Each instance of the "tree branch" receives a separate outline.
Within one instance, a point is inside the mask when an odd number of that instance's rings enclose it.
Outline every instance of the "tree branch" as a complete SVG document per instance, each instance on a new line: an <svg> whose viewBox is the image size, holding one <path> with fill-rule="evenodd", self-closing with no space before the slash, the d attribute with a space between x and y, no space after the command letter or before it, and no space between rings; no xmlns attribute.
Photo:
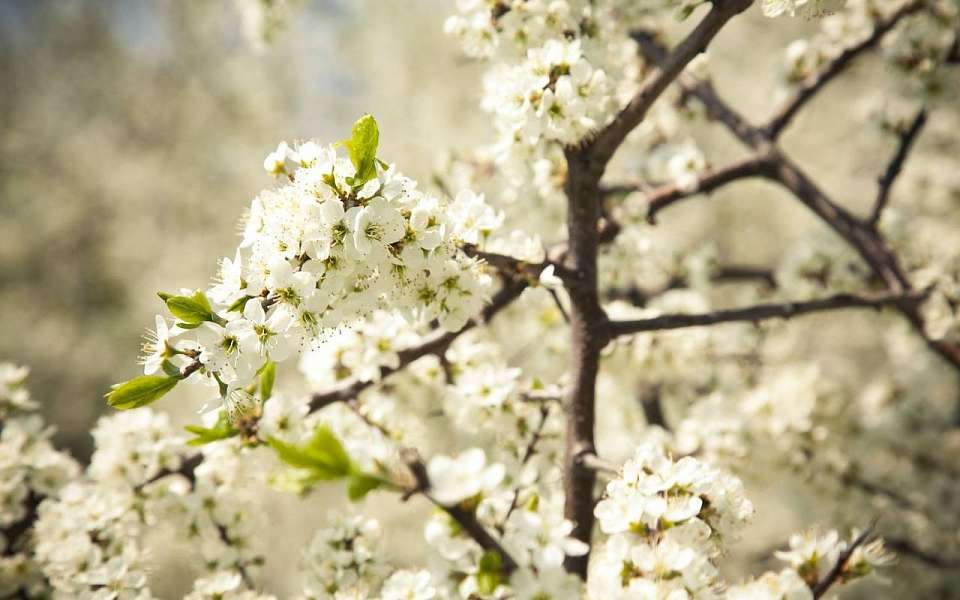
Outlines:
<svg viewBox="0 0 960 600"><path fill-rule="evenodd" d="M610 336L616 337L645 332L667 330L742 321L753 322L774 318L788 319L797 316L810 313L849 308L880 308L886 306L914 306L923 299L923 294L901 294L897 293L873 297L842 294L820 299L802 302L795 302L760 304L744 308L732 309L696 314L671 314L636 320L614 321L609 324Z"/></svg>
<svg viewBox="0 0 960 600"><path fill-rule="evenodd" d="M500 555L502 567L505 574L509 575L518 568L518 564L497 539L493 537L481 523L477 520L475 512L467 509L460 505L446 505L438 501L429 493L430 485L426 467L416 450L408 448L401 452L401 456L414 478L415 482L414 487L406 491L405 498L417 493L421 494L436 506L445 512L482 548L487 551L494 551Z"/></svg>
<svg viewBox="0 0 960 600"><path fill-rule="evenodd" d="M653 189L645 193L644 200L647 205L647 221L655 225L657 212L683 199L703 193L708 193L731 182L748 177L766 176L770 170L772 163L770 158L763 155L755 154L721 167L706 170L699 175L696 187L692 189L681 188L675 184L666 184Z"/></svg>
<svg viewBox="0 0 960 600"><path fill-rule="evenodd" d="M564 267L560 262L548 259L538 263L530 263L507 255L483 251L473 245L464 245L462 248L467 255L481 259L497 269L500 274L513 278L520 276L530 277L536 279L547 266L554 266L556 276L561 279L574 277L577 275Z"/></svg>
<svg viewBox="0 0 960 600"><path fill-rule="evenodd" d="M776 148L765 132L752 125L723 101L708 82L701 81L683 72L678 79L687 94L694 96L703 103L710 118L721 123L746 145L770 157L774 165L772 179L785 187L855 249L868 264L873 272L894 292L911 291L911 284L900 268L896 256L872 227L854 216L834 202L804 173ZM926 341L929 348L939 355L956 369L960 371L960 345L930 338L925 332L924 321L916 307L911 308L899 307L916 332ZM647 36L637 34L637 41L647 39L639 45L645 53L657 53L657 45Z"/></svg>
<svg viewBox="0 0 960 600"><path fill-rule="evenodd" d="M921 9L924 5L923 0L911 0L895 11L888 17L879 21L870 36L861 42L847 48L817 73L803 82L779 112L775 115L764 129L766 135L771 139L777 139L799 110L810 100L830 81L845 70L857 56L879 44L882 38L903 18Z"/></svg>
<svg viewBox="0 0 960 600"><path fill-rule="evenodd" d="M749 282L760 284L770 289L775 288L777 284L774 273L771 269L746 265L730 264L717 266L710 276L711 282L720 284L724 283ZM647 290L638 287L618 288L606 289L603 294L605 301L618 300L624 300L638 307L645 307L650 300L672 290L687 287L689 283L687 276L677 275L672 278L664 285L657 289Z"/></svg>
<svg viewBox="0 0 960 600"><path fill-rule="evenodd" d="M899 555L908 557L923 563L931 567L943 569L953 569L960 568L960 559L951 558L939 555L919 548L915 543L908 539L904 538L884 538L884 545Z"/></svg>
<svg viewBox="0 0 960 600"><path fill-rule="evenodd" d="M840 553L836 562L829 572L824 577L824 578L811 587L814 599L821 598L829 589L832 585L842 578L845 569L849 560L857 548L865 543L872 534L874 528L873 524L870 525L852 541L849 546Z"/></svg>
<svg viewBox="0 0 960 600"><path fill-rule="evenodd" d="M463 328L455 333L438 329L425 336L419 344L398 352L399 361L396 367L381 367L381 380L403 369L413 362L427 355L441 355L457 337L480 324L486 323L515 300L529 286L525 280L508 280L483 310L480 317L469 320ZM313 412L334 403L353 399L376 382L350 379L330 389L312 394L309 411Z"/></svg>
<svg viewBox="0 0 960 600"><path fill-rule="evenodd" d="M521 462L521 467L526 466L536 452L537 447L542 439L544 430L549 416L551 404L547 402L540 403L540 419L537 426L533 431L524 452ZM518 504L521 491L521 487L517 486L514 491L510 505L499 527L498 528L502 534L506 525Z"/></svg>
<svg viewBox="0 0 960 600"><path fill-rule="evenodd" d="M696 56L705 50L710 42L720 30L730 19L746 9L751 4L751 0L714 0L710 11L672 52L665 60L656 62L654 68L641 85L640 89L634 97L606 127L599 132L590 144L592 157L601 172L626 137L642 120L654 102Z"/></svg>
<svg viewBox="0 0 960 600"><path fill-rule="evenodd" d="M898 146L884 173L878 180L878 192L871 215L868 220L869 227L876 229L883 211L886 207L893 184L899 175L913 145L927 119L927 113L925 109L921 109L917 114L908 128L900 133Z"/></svg>
<svg viewBox="0 0 960 600"><path fill-rule="evenodd" d="M570 362L571 383L565 403L566 427L564 474L565 517L575 524L571 536L589 545L592 538L595 474L579 461L582 455L595 453L595 390L601 351L608 341L605 334L607 318L599 302L597 271L598 246L601 240L598 225L600 220L599 173L594 170L590 151L567 148L566 152L568 172L565 188L567 200L568 263L578 277L564 281L570 300L570 327L571 331ZM565 561L566 570L586 579L589 554L581 556L568 556Z"/></svg>

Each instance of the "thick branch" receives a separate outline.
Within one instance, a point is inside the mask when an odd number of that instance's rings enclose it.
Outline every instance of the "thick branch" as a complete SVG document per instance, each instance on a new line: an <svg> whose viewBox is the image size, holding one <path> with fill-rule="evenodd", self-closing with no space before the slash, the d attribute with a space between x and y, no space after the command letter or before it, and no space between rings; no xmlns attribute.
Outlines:
<svg viewBox="0 0 960 600"><path fill-rule="evenodd" d="M608 341L605 334L607 318L599 303L597 276L597 258L601 235L598 225L600 218L599 173L592 168L592 158L588 150L567 149L568 175L565 188L567 198L568 264L578 277L563 281L570 299L570 327L571 331L570 370L572 380L565 403L566 434L564 470L565 517L575 524L571 536L589 545L592 538L595 473L583 465L580 459L584 454L595 454L594 428L595 424L595 390L601 351ZM589 555L566 557L565 570L586 579Z"/></svg>
<svg viewBox="0 0 960 600"><path fill-rule="evenodd" d="M841 294L822 299L800 302L795 302L760 304L744 308L732 309L696 314L672 314L636 320L614 321L608 325L612 337L630 335L642 332L658 331L742 321L753 322L775 318L787 319L809 313L851 308L880 308L886 306L913 307L924 297L917 294L887 294L875 297Z"/></svg>
<svg viewBox="0 0 960 600"><path fill-rule="evenodd" d="M908 128L900 133L898 147L884 173L878 180L878 192L871 215L868 221L871 227L875 229L888 202L892 187L900 173L912 147L927 119L927 113L925 109L921 109L917 114Z"/></svg>
<svg viewBox="0 0 960 600"><path fill-rule="evenodd" d="M696 56L705 50L710 42L720 30L730 19L746 9L751 4L751 0L714 0L711 10L665 60L658 62L635 96L620 112L611 123L598 133L591 144L593 161L601 167L605 166L626 137L643 119L649 109L664 91Z"/></svg>
<svg viewBox="0 0 960 600"><path fill-rule="evenodd" d="M802 82L794 94L773 118L765 128L766 134L772 139L776 139L801 108L811 99L830 81L845 70L858 55L878 45L882 38L903 18L921 9L924 4L921 0L913 0L903 5L888 17L878 22L870 36L858 44L848 47L816 74Z"/></svg>

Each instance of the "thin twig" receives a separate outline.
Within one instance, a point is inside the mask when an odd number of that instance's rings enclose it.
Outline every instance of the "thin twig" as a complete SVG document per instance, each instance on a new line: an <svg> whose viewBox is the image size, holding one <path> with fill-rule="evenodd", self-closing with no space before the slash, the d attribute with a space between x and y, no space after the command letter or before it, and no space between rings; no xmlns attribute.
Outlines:
<svg viewBox="0 0 960 600"><path fill-rule="evenodd" d="M843 552L840 553L836 562L828 573L819 581L811 587L812 594L815 600L822 597L834 583L841 579L849 560L857 548L866 542L873 532L875 524L874 522L858 535Z"/></svg>
<svg viewBox="0 0 960 600"><path fill-rule="evenodd" d="M564 321L569 324L570 322L570 317L568 313L564 307L558 293L553 289L547 288L548 292L552 298Z"/></svg>
<svg viewBox="0 0 960 600"><path fill-rule="evenodd" d="M899 556L904 556L921 562L931 567L942 569L953 569L960 568L960 559L941 556L932 552L927 551L918 547L913 541L905 538L884 538L884 545Z"/></svg>
<svg viewBox="0 0 960 600"><path fill-rule="evenodd" d="M787 319L800 315L816 312L852 308L880 308L886 306L915 305L924 298L924 294L901 294L897 293L871 297L848 294L840 294L826 298L808 301L760 304L743 308L731 309L695 314L669 314L644 319L617 321L613 321L608 325L611 338L645 332L657 331L743 321L752 322L775 318Z"/></svg>
<svg viewBox="0 0 960 600"><path fill-rule="evenodd" d="M927 120L927 113L926 109L921 109L914 118L911 124L905 130L900 133L898 146L884 173L878 180L878 192L871 215L867 221L870 227L875 229L888 202L892 187L897 178L901 172L913 144Z"/></svg>
<svg viewBox="0 0 960 600"><path fill-rule="evenodd" d="M702 102L709 118L722 124L747 146L770 157L774 166L771 179L781 184L854 248L867 263L876 276L882 280L891 292L906 292L911 290L911 283L899 266L897 257L873 228L836 203L798 167L776 147L765 132L752 124L720 98L709 82L699 80L683 72L678 79L685 92ZM926 342L928 347L952 365L955 369L960 370L960 345L941 339L933 339L926 333L924 320L918 307L899 307L902 313L915 330ZM649 57L662 54L663 50L649 35L634 34L643 52Z"/></svg>
<svg viewBox="0 0 960 600"><path fill-rule="evenodd" d="M716 267L710 275L710 281L717 284L743 282L756 283L770 289L778 287L773 269L748 265L729 264ZM638 307L645 307L651 299L661 296L669 291L688 287L691 283L687 275L676 275L659 288L652 290L647 290L637 287L612 288L605 290L602 294L606 301L619 300L624 300Z"/></svg>
<svg viewBox="0 0 960 600"><path fill-rule="evenodd" d="M403 369L423 356L442 354L456 338L476 326L487 322L516 299L528 285L525 280L508 280L484 309L479 318L472 319L459 331L451 332L438 329L425 336L419 344L398 352L399 360L395 367L381 366L381 380ZM339 384L330 389L312 394L310 405L311 413L330 404L350 400L358 396L361 392L374 385L374 381L357 379L353 378Z"/></svg>
<svg viewBox="0 0 960 600"><path fill-rule="evenodd" d="M515 571L518 567L517 562L502 545L477 519L475 511L466 509L461 505L447 505L440 502L430 494L430 483L425 464L416 450L411 448L404 448L400 456L407 466L414 479L414 485L403 494L405 499L415 494L422 495L436 506L445 512L484 550L496 552L500 556L503 572L508 575Z"/></svg>
<svg viewBox="0 0 960 600"><path fill-rule="evenodd" d="M700 194L708 193L731 182L742 179L764 175L769 169L771 165L770 158L763 155L755 154L731 163L722 167L709 169L698 175L696 186L689 188L681 187L674 184L666 184L652 189L644 194L643 200L647 207L647 221L654 225L656 221L656 216L659 211L681 200Z"/></svg>
<svg viewBox="0 0 960 600"><path fill-rule="evenodd" d="M878 22L870 36L859 43L847 48L817 73L801 83L794 94L764 128L766 135L771 139L777 139L799 110L821 90L825 85L842 72L862 53L878 45L883 37L903 18L923 8L924 4L923 0L913 0L903 5L888 17Z"/></svg>
<svg viewBox="0 0 960 600"><path fill-rule="evenodd" d="M524 452L521 462L521 468L526 466L535 453L538 445L542 438L543 432L549 416L551 404L544 401L540 406L540 420L537 426L534 430ZM502 534L505 529L506 525L518 504L521 491L521 485L515 487L510 506L501 522L497 528Z"/></svg>

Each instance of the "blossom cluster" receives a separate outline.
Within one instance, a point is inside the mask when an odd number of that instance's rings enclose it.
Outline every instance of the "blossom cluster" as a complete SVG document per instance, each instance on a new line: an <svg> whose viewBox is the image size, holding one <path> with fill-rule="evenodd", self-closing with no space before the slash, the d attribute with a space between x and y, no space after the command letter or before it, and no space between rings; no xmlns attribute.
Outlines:
<svg viewBox="0 0 960 600"><path fill-rule="evenodd" d="M173 387L177 381L192 376L218 388L234 422L259 408L246 390L268 362L280 362L303 349L333 338L341 328L353 326L379 309L400 315L410 323L437 321L452 332L463 327L484 303L490 280L480 262L464 254L461 244L480 244L499 223L498 214L485 204L483 197L464 190L451 202L417 190L416 183L376 157L379 134L375 121L367 115L354 125L349 158L338 155L335 147L306 142L292 148L283 143L264 161L266 170L286 180L280 187L263 192L253 202L245 221L243 238L234 258L222 261L217 283L205 291L185 291L180 295L160 294L176 321L160 315L144 349L144 377L119 386L107 396L111 406L129 408L149 403ZM363 377L376 378L376 366Z"/></svg>
<svg viewBox="0 0 960 600"><path fill-rule="evenodd" d="M15 597L19 592L29 597L42 593L45 587L44 578L36 555L32 551L28 539L29 525L36 516L38 507L45 498L56 497L80 472L78 464L68 455L55 449L50 441L54 430L45 425L41 417L34 412L38 407L24 384L29 370L9 363L0 363L0 597Z"/></svg>
<svg viewBox="0 0 960 600"><path fill-rule="evenodd" d="M711 597L719 576L713 561L719 553L718 539L727 539L752 515L753 507L744 495L742 483L736 478L689 456L674 462L657 442L641 446L632 458L623 465L620 477L610 482L595 511L601 530L609 536L595 561L589 587L590 596L595 598L662 597L689 597Z"/></svg>
<svg viewBox="0 0 960 600"><path fill-rule="evenodd" d="M503 153L509 153L512 145L537 146L542 140L573 144L605 124L612 116L627 93L636 74L634 45L626 34L615 2L589 2L581 0L528 2L520 0L493 3L475 0L458 1L459 13L446 20L446 31L460 40L467 54L498 61L485 78L484 108L495 115Z"/></svg>

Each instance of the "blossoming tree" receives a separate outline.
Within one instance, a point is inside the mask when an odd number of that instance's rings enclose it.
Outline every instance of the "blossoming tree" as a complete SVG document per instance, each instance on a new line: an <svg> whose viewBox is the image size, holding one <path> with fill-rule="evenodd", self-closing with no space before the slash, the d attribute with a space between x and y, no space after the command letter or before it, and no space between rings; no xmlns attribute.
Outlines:
<svg viewBox="0 0 960 600"><path fill-rule="evenodd" d="M956 372L960 367L960 272L956 244L939 242L956 210L957 181L926 180L923 196L898 203L895 185L958 60L957 5L946 0L853 0L820 21L821 32L786 48L778 112L759 126L728 104L711 84L704 51L752 1L617 2L613 0L460 0L446 27L470 56L490 62L482 101L497 134L494 144L454 158L431 186L420 186L379 152L380 130L372 115L361 116L343 141L281 143L263 165L279 182L252 200L236 255L224 259L210 288L159 293L164 308L144 345L143 374L113 386L105 400L116 410L93 429L96 451L86 467L54 448L24 384L26 369L5 364L0 371L0 550L0 596L31 598L151 598L146 532L167 527L194 545L207 572L193 583L189 598L270 598L258 574L272 554L258 539L260 493L267 485L309 499L320 486L342 486L347 499L305 550L297 576L304 598L469 599L659 598L802 599L822 597L889 565L896 550L904 562L936 574L917 585L947 590L957 543L956 503L960 474L942 450L956 443ZM899 72L902 100L918 108L909 116L883 115L896 146L863 215L843 207L782 149L779 137L809 101L863 55L878 50ZM656 243L656 217L676 204L748 178L761 178L783 187L834 234L798 247L778 266L725 265L709 246L685 252ZM774 553L782 565L753 577L721 568L754 512L742 483L763 465L796 473L836 507L840 526L860 525L848 535L811 526ZM882 377L869 381L833 380L790 354L807 313L875 309L870 323L886 332L886 347L876 349ZM437 508L422 527L431 555L423 565L391 564L383 557L380 524L362 513L366 502L404 501L420 495ZM712 167L688 131L704 121L726 129L749 150L745 157ZM166 414L147 405L176 401L180 385L203 385L210 400L184 434L174 431ZM277 36L286 2L246 2L258 33ZM826 10L814 0L763 0L767 16ZM289 363L297 365L315 391L304 397L288 390ZM687 34L671 44L668 23L678 17L693 22ZM617 154L634 155L631 178L615 179ZM891 572L910 577L909 564Z"/></svg>

